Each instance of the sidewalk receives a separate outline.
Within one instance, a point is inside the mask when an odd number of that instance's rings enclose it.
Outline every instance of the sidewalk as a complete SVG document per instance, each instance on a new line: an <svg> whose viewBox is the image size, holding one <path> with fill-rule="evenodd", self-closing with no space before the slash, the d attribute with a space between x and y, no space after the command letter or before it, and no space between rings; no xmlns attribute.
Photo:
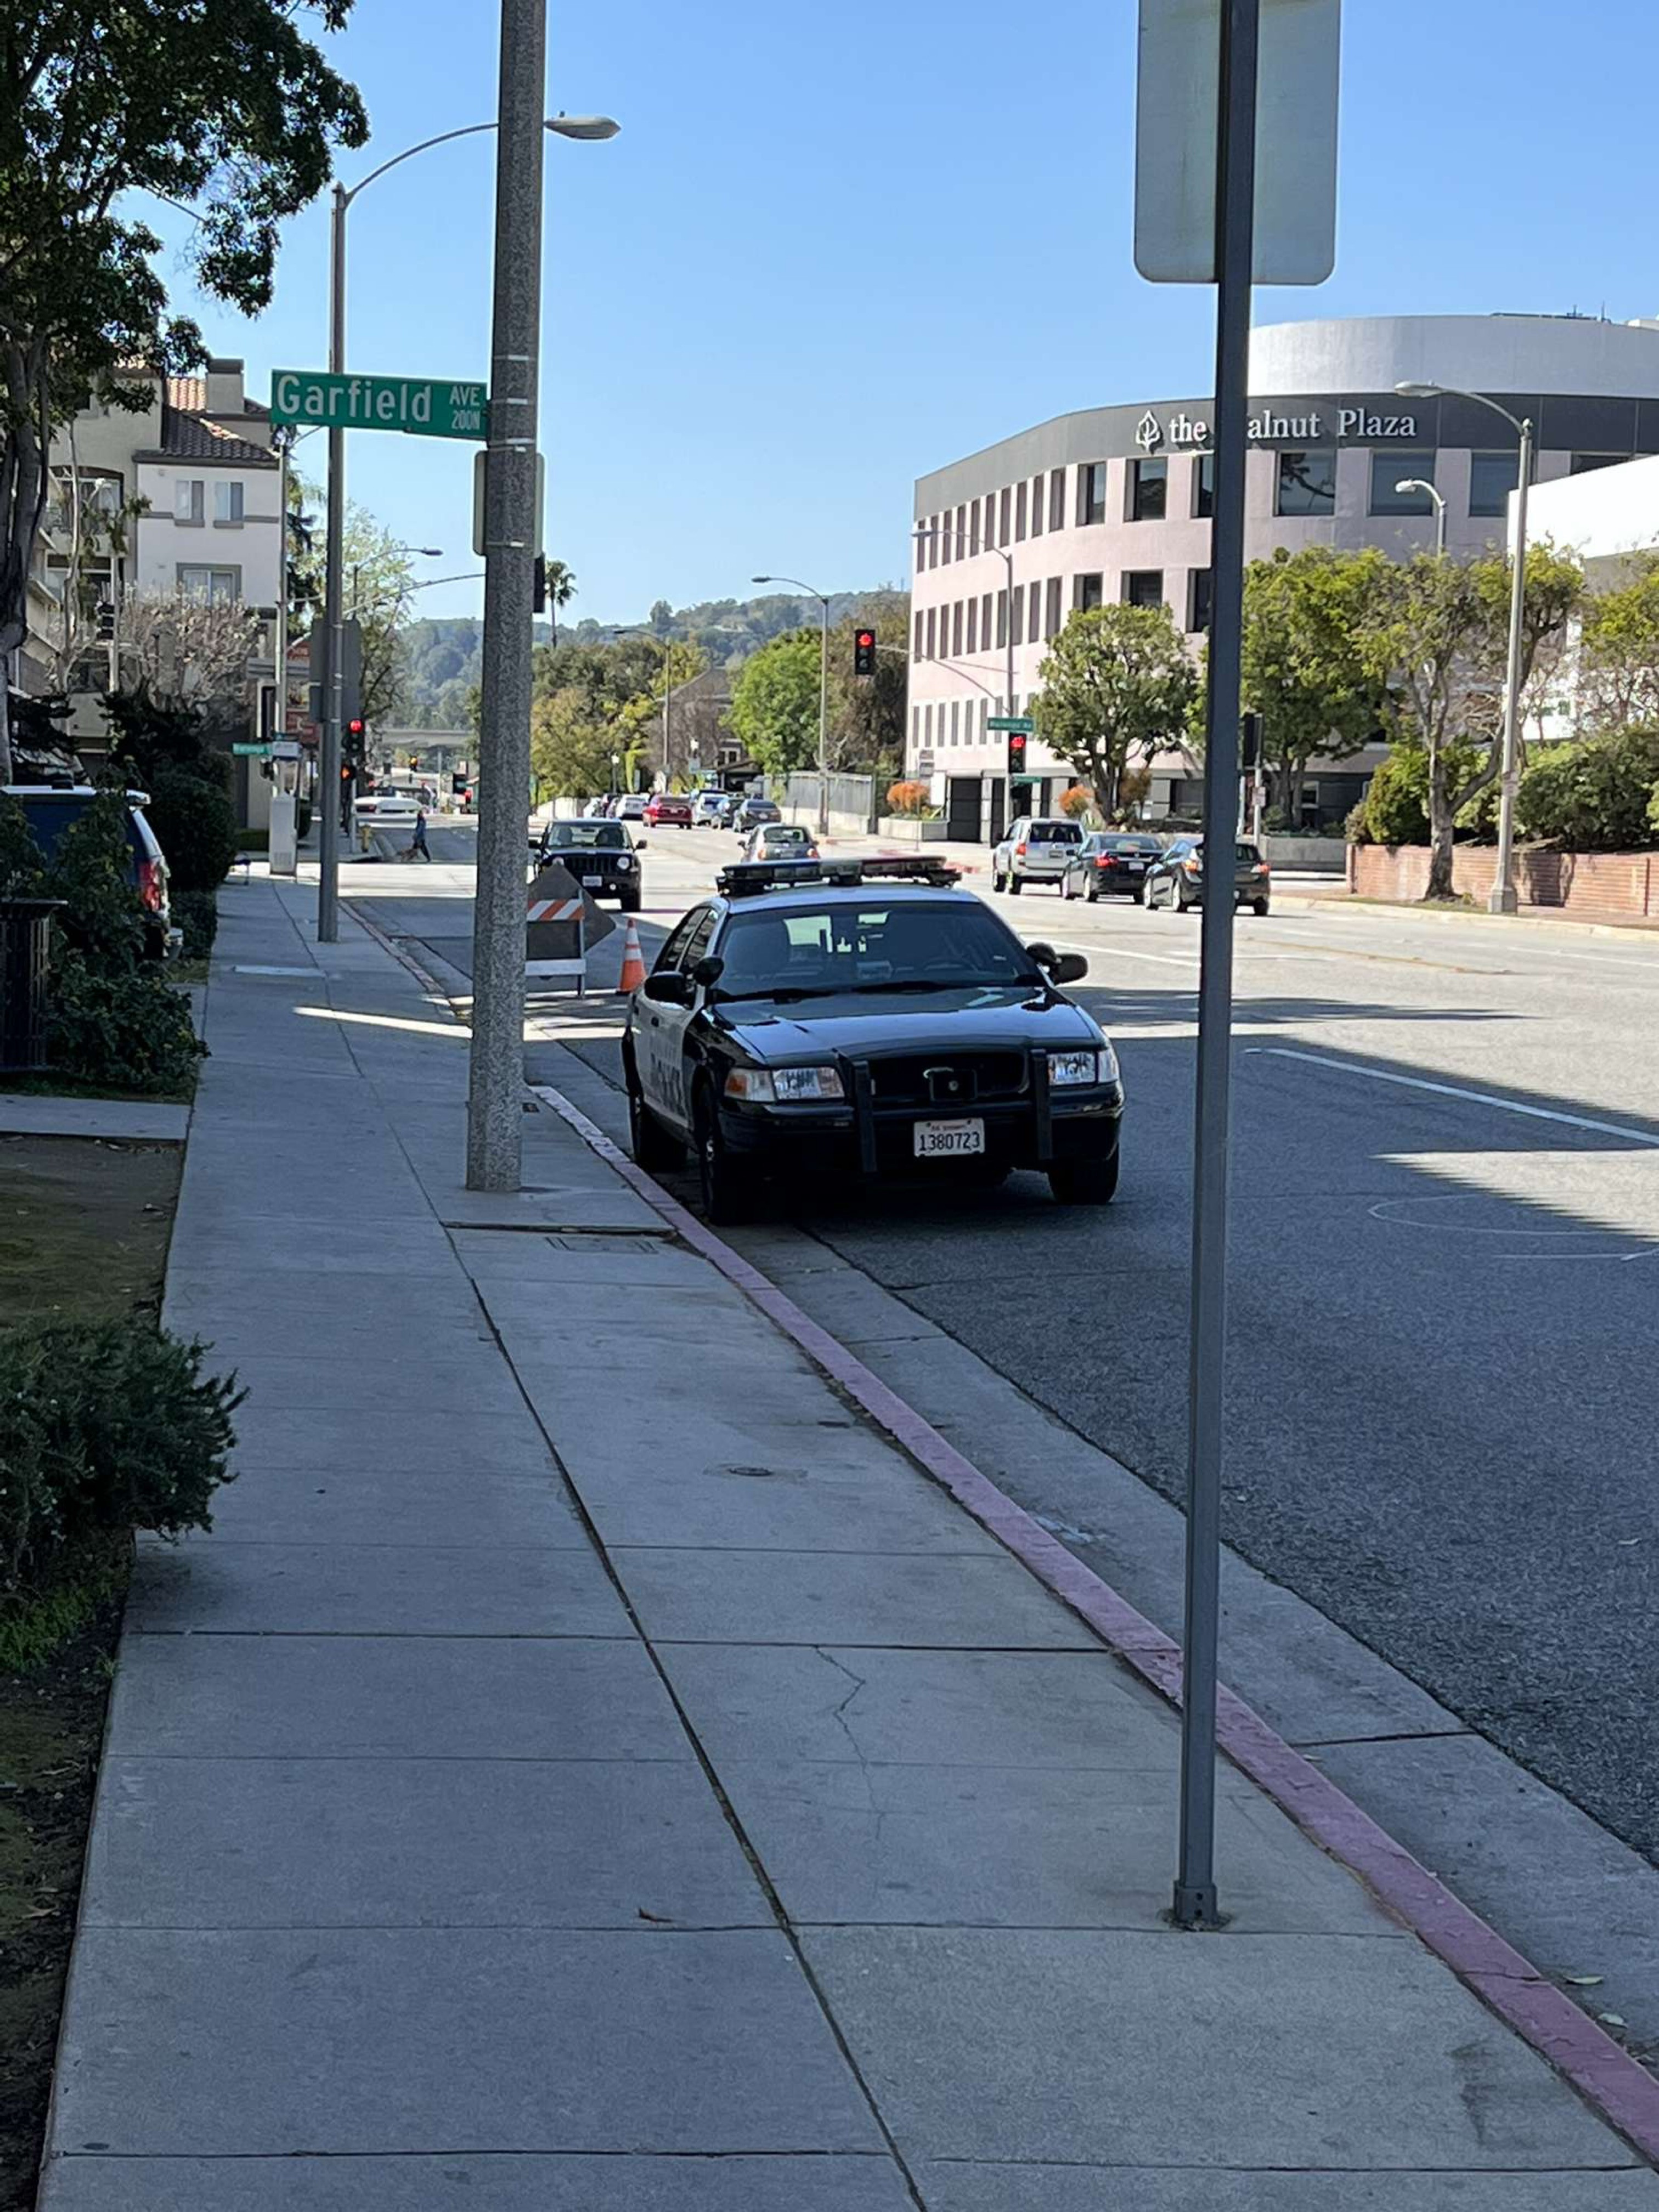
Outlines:
<svg viewBox="0 0 1659 2212"><path fill-rule="evenodd" d="M1218 1777L1226 1931L1190 1938L1163 1926L1174 1853L1175 1717L1031 1574L866 1420L755 1305L546 1106L526 1115L526 1193L501 1201L459 1188L466 1044L445 1009L350 921L337 947L308 943L309 896L258 880L228 890L168 1284L168 1322L211 1335L248 1385L238 1467L210 1537L144 1550L122 1649L70 1984L42 2206L51 2212L1656 2212L1659 2179L1559 2076L1232 1767Z"/></svg>

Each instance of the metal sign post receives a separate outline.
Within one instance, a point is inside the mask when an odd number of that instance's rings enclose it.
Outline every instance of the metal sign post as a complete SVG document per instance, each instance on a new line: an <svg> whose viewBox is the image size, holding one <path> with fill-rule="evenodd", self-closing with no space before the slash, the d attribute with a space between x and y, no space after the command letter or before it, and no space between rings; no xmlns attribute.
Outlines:
<svg viewBox="0 0 1659 2212"><path fill-rule="evenodd" d="M1239 825L1239 739L1250 314L1253 282L1316 283L1334 266L1339 0L1141 0L1135 258L1141 274L1158 282L1214 282L1217 288L1216 412L1204 820L1204 872L1195 1107L1179 1858L1170 1917L1180 1928L1217 1926L1221 1919L1213 1863L1232 990L1234 846Z"/></svg>

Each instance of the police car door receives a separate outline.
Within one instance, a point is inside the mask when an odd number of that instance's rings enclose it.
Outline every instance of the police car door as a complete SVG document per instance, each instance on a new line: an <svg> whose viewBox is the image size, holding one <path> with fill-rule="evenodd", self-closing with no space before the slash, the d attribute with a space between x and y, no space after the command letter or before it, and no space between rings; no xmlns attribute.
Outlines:
<svg viewBox="0 0 1659 2212"><path fill-rule="evenodd" d="M643 1080L648 1101L661 1118L683 1127L689 1126L690 1106L684 1059L684 1031L695 1009L642 998L648 1059ZM696 910L673 932L654 972L665 973L672 968L687 975L708 945L716 918L712 907Z"/></svg>

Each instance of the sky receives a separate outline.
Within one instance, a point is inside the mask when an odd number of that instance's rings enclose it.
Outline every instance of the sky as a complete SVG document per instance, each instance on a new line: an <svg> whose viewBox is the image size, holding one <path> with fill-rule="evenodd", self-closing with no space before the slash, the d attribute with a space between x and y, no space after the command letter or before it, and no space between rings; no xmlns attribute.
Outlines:
<svg viewBox="0 0 1659 2212"><path fill-rule="evenodd" d="M609 144L547 141L540 428L548 477L546 546L576 574L575 618L638 621L653 602L751 596L756 572L787 573L826 592L904 581L914 478L1056 413L1113 402L1204 393L1211 384L1213 301L1207 289L1148 285L1132 269L1135 0L1051 0L1038 11L973 0L842 0L832 16L759 0L691 9L674 0L550 10L548 112L610 113L623 129ZM1601 0L1573 14L1547 0L1345 0L1337 270L1322 287L1257 292L1258 322L1360 313L1604 311L1615 320L1659 313L1653 234L1651 88L1659 40L1650 0ZM488 368L494 138L485 134L410 160L362 194L349 215L348 367L374 373L477 379ZM361 0L329 54L368 102L371 146L339 161L346 184L419 138L495 115L499 16L492 0ZM185 220L161 210L164 275L215 350L246 358L250 393L268 401L271 370L325 363L328 217L320 201L287 228L272 307L252 323L197 295L188 277ZM362 432L348 439L349 489L402 538L444 550L419 575L471 571L471 448L448 441ZM482 586L461 582L421 594L422 613L477 613ZM301 466L320 475L320 437L301 445Z"/></svg>

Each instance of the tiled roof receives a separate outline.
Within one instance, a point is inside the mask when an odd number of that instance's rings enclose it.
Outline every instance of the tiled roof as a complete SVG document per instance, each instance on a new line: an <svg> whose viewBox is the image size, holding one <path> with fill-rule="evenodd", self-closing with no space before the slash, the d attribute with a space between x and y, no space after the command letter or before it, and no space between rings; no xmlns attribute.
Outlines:
<svg viewBox="0 0 1659 2212"><path fill-rule="evenodd" d="M188 459L245 466L278 468L278 457L266 447L239 436L216 421L199 412L179 407L170 398L163 408L161 446L135 455L139 461ZM175 386L187 386L199 380L169 379L169 393Z"/></svg>

